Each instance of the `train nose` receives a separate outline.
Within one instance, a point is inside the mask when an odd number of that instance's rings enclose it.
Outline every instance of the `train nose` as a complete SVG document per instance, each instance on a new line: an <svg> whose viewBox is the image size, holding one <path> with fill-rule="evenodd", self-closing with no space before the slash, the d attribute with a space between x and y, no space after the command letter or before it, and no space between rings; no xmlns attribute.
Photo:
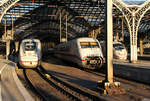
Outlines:
<svg viewBox="0 0 150 101"><path fill-rule="evenodd" d="M97 62L97 60L90 60L90 64L96 64Z"/></svg>

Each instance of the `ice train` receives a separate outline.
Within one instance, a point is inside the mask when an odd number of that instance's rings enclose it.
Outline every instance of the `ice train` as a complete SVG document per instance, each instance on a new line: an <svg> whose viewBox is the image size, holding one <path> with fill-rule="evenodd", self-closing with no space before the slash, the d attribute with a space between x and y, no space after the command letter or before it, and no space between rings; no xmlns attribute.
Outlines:
<svg viewBox="0 0 150 101"><path fill-rule="evenodd" d="M65 43L62 43L58 45L54 48L54 55L57 57L67 61L72 62L80 66L80 67L92 69L98 69L102 67L103 63L103 55L100 43L99 42L97 39L84 37L83 38L79 38L69 41Z"/></svg>
<svg viewBox="0 0 150 101"><path fill-rule="evenodd" d="M128 55L127 51L124 44L120 42L114 41L113 44L113 58L115 59L126 60ZM101 41L100 43L102 47L103 55L104 53L104 59L106 56L105 57L106 53L106 42L105 41Z"/></svg>
<svg viewBox="0 0 150 101"><path fill-rule="evenodd" d="M38 67L41 63L41 56L42 58L41 53L41 44L40 40L36 39L26 39L22 40L22 41L20 45L19 52L19 65L24 68L34 68Z"/></svg>
<svg viewBox="0 0 150 101"><path fill-rule="evenodd" d="M125 48L124 44L123 44L120 42L113 42L113 57L116 59L121 59L126 60L128 55L127 52L126 48Z"/></svg>

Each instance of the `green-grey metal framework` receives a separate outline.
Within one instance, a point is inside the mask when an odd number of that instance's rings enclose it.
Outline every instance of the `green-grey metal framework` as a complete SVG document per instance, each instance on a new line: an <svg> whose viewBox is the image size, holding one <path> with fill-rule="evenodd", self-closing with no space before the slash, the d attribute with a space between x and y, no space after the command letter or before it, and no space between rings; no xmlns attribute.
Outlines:
<svg viewBox="0 0 150 101"><path fill-rule="evenodd" d="M38 38L43 41L49 41L58 42L59 44L60 38L60 31L61 33L61 37L64 38L67 36L68 40L78 37L88 36L92 37L96 37L101 39L105 33L103 29L104 29L104 18L105 14L104 12L105 8L104 3L105 5L105 0L4 0L0 5L0 20L1 24L0 28L1 36L5 34L6 34L6 30L13 30L14 34L14 40L21 40L24 38ZM143 33L141 34L146 33L147 36L148 34L150 29L149 22L149 18L150 0L147 0L146 2L141 5L128 5L122 2L122 0L113 0L114 7L113 8L114 31L114 35L115 35L117 31L123 34L125 33L129 33L130 37L130 47L131 55L130 60L132 61L136 61L137 59L137 38L138 34ZM120 27L124 24L124 29ZM60 19L60 15L61 13L61 17ZM67 15L67 20L66 18ZM124 31L121 30L123 29Z"/></svg>

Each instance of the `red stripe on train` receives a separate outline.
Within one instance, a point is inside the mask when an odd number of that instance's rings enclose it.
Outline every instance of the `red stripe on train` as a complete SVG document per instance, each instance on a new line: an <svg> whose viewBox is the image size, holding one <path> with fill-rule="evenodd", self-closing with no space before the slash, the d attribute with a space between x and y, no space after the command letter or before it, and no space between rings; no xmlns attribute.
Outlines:
<svg viewBox="0 0 150 101"><path fill-rule="evenodd" d="M24 63L25 62L40 62L42 60L40 59L36 61L24 61L20 60L20 62Z"/></svg>

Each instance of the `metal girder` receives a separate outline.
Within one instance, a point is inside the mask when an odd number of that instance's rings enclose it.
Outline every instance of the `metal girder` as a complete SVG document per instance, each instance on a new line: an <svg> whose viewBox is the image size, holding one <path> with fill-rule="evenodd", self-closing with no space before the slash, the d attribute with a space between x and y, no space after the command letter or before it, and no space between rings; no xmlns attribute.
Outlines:
<svg viewBox="0 0 150 101"><path fill-rule="evenodd" d="M56 30L52 32L54 33L50 35L52 35L53 37L54 34L58 36L59 31L58 26L59 28L59 24L57 23L58 21L57 20L53 20L53 21L51 19L51 23L50 25L48 22L49 20L50 22L50 20L46 19L48 20L43 20L37 23L36 23L33 25L27 28L26 28L24 33L23 32L19 32L24 34L23 35L27 35L25 34L29 32L27 31L31 32L29 31L33 32L29 34L33 34L36 33L32 30L36 30L38 27L39 30L37 34L38 36L38 33L41 33L40 31L44 32L43 31L46 33L47 31L47 34L51 33L52 30ZM72 29L69 25L68 27L69 27L68 33L71 33L69 34L67 35L71 35L72 32L72 34L76 35L77 34L76 30ZM65 33L65 29L62 29L64 33ZM55 25L53 27L53 22ZM64 24L63 26L65 26Z"/></svg>
<svg viewBox="0 0 150 101"><path fill-rule="evenodd" d="M130 51L131 55L130 60L132 62L136 62L137 60L137 34L139 25L141 20L144 15L150 8L150 0L148 0L143 4L140 6L129 6L129 7L120 0L113 0L114 5L123 13L123 17L124 15L127 22L129 30L130 36L130 49L131 53Z"/></svg>
<svg viewBox="0 0 150 101"><path fill-rule="evenodd" d="M68 16L68 22L73 22L71 23L70 24L72 29L75 29L75 26L79 27L78 33L82 32L81 33L85 31L85 35L93 30L95 30L101 23L102 22L101 19L104 19L104 6L105 0L78 0L80 1L74 0L34 0L34 2L31 0L11 0L12 1L17 2L12 5L10 5L11 7L6 7L5 10L7 9L8 11L12 6L13 10L7 13L6 19L8 16L9 15L11 19L11 13L14 9L15 10L17 11L13 14L19 14L14 16L27 18L29 17L31 19L27 19L22 23L26 23L26 21L34 25L35 23L39 23L39 21L33 21L38 19L34 17L38 17L38 13L46 12L50 12L54 15L58 15L50 18L57 20L59 19L59 12L62 12L63 17L66 13ZM122 0L113 0L114 4L125 16L128 22L127 22L129 26L128 26L130 34L130 35L133 41L137 35L135 34L131 34L132 33L137 31L139 29L134 28L138 25L139 14L141 17L141 14L145 14L146 13L142 11L147 11L149 8L149 0L142 5L143 6L135 7L136 6L133 7L129 6L122 2ZM135 24L133 24L132 13L133 9L134 10L139 12L136 12ZM26 25L24 24L19 24L19 25L16 23L19 23L24 20L22 19L18 20L17 19L15 23L17 26L16 28L17 28L22 25ZM5 0L4 1L1 5L5 3L10 0ZM20 9L25 9L23 10L27 13L23 13ZM59 7L64 8L58 11ZM52 8L48 10L48 6ZM75 18L75 16L81 17L79 18ZM134 40L131 44L135 44ZM33 17L28 16L32 14ZM61 19L65 20L65 17ZM80 27L77 25L80 24ZM20 16L19 13L16 12L20 12ZM5 13L6 15L6 12L2 12ZM92 23L89 22L91 21L92 21ZM57 5L56 6L56 7L53 6ZM44 5L45 7L45 8L43 7ZM95 24L92 25L92 24L93 23ZM129 28L130 25L131 28ZM28 9L25 8L27 7ZM48 18L47 16L46 19Z"/></svg>
<svg viewBox="0 0 150 101"><path fill-rule="evenodd" d="M48 22L51 22L50 26L47 26L47 27L50 27L51 28L53 27L57 28L59 30L59 21L57 20L48 19L48 18L47 19L40 19L39 21L32 25L32 26L29 26L29 27L33 27L34 28L34 27L37 27L38 28L39 25L39 28L42 28L40 27L42 23L43 24L43 23L48 23ZM68 22L69 25L68 27L70 32L72 30L72 32L74 32L74 34L77 34L78 33L77 30L73 29L72 27L74 26L78 26L81 27L83 29L83 27L81 26L81 24L78 24L78 23ZM25 26L25 24L28 24L26 20L26 23L24 23L24 25L23 24L21 24L22 26ZM16 25L17 27L20 27L20 25ZM37 21L38 19L37 20L34 18L34 21ZM62 24L65 27L65 23ZM55 24L54 26L53 24ZM23 19L22 20L23 20ZM30 22L30 21L29 21ZM33 22L34 23L34 22ZM53 26L52 25L53 25ZM57 26L56 25L57 25ZM46 27L46 26L45 27Z"/></svg>
<svg viewBox="0 0 150 101"><path fill-rule="evenodd" d="M68 18L69 23L71 21L75 21L75 22L80 24L84 30L88 28L91 28L90 24L86 21L85 20L84 18L75 18L75 16L80 16L80 14L78 14L78 12L74 10L74 8L76 8L78 4L81 4L78 6L81 6L81 9L80 7L76 10L81 10L81 14L82 13L88 14L89 10L91 10L91 13L93 9L95 13L93 14L97 14L94 7L96 6L97 4L97 2L90 0L82 1L84 2L79 1L73 1L75 0L70 1L64 0L65 1L59 0L52 0L47 2L45 3L48 4L48 2L51 4L53 4L54 1L54 4L57 4L57 6L61 6L63 9L60 11L64 12L65 12L64 8L67 9L68 13L70 14ZM21 0L17 0L19 1L18 3L14 0L16 2L13 7L15 7L14 9L17 11L19 11L19 9L23 9L24 7L24 11L26 11L25 7L32 8L33 8L34 5L36 9L37 6L35 5L41 1L39 0L34 0L34 2L31 0L25 0L27 1ZM21 14L21 15L18 14L17 16L22 17L26 17L26 18L29 16L25 16ZM58 12L60 12L56 10L51 11L56 14ZM70 4L73 5L75 5L73 9L71 9L70 6L71 8ZM32 19L28 19L24 21L27 21L28 20L28 22L32 20L35 20L31 18ZM19 20L16 20L15 24L17 24L17 21L18 21L19 24L20 22ZM30 13L28 12L24 15L30 15ZM92 8L88 7L88 6L90 6L94 8ZM86 10L85 8L87 7L89 8ZM79 2L77 5L75 4L78 2ZM90 27L85 27L85 26L89 26ZM33 12L36 11L36 10L34 10L33 11ZM82 32L80 28L79 31L81 31ZM38 12L41 10L37 10L38 11ZM31 5L33 6L28 6L30 5ZM43 9L42 13L44 11ZM35 4L33 3L36 2ZM42 2L44 2L43 0ZM50 6L49 4L48 6ZM84 7L85 5L86 7ZM37 14L36 12L35 14ZM99 19L98 17L97 19ZM96 19L95 21L97 21ZM48 10L47 11L48 13ZM16 12L15 13L16 15ZM70 16L71 15L73 16ZM92 19L93 21L93 18Z"/></svg>
<svg viewBox="0 0 150 101"><path fill-rule="evenodd" d="M42 19L41 21L38 21L39 19L38 19L38 14L40 14L41 11L41 13L45 11L47 12L51 12L47 9L47 7L46 7L47 5L44 5L45 7L42 6L42 7L39 8L36 8L36 9L30 12L28 12L25 14L25 16L21 16L25 18L28 18L24 20L24 19L21 19L20 20L19 19L15 21L15 25L18 26L16 28L19 27L20 25L17 24L17 23L20 23L22 21L24 22L24 24L21 24L21 25L24 25L30 23L32 21L32 23L35 23L34 21L37 21L36 23L39 23L39 22L43 21ZM77 26L78 28L74 28L74 29L78 29L79 28L79 31L78 31L79 33L84 31L86 33L89 31L87 30L88 27L85 27L90 25L86 21L84 21L84 19L75 18L75 15L80 15L75 12L69 8L69 9L68 8L65 8L65 9L67 9L67 11L69 11L69 14L71 14L69 15L70 19L68 19L69 25L71 25L73 27ZM53 10L55 14L60 11L55 10L55 11ZM77 23L75 20L77 19L78 21ZM58 19L53 17L53 18L58 20ZM62 10L63 13L65 10ZM48 19L48 16L45 18ZM36 14L36 12L38 12L38 14ZM31 15L32 17L28 16ZM81 27L82 27L82 30L81 30ZM86 32L84 30L87 30ZM55 12L55 11L57 11L57 12ZM56 17L58 17L58 15ZM42 17L44 17L43 15ZM64 7L63 8L64 9ZM43 8L45 8L43 9ZM26 15L26 14L28 14ZM73 22L74 21L74 23ZM27 22L29 22L27 23ZM58 4L58 3L57 3ZM18 7L18 6L17 6ZM35 12L35 13L34 12ZM64 13L65 14L65 13ZM71 16L70 15L71 15ZM80 28L79 28L80 27ZM72 28L73 29L73 28Z"/></svg>
<svg viewBox="0 0 150 101"><path fill-rule="evenodd" d="M5 2L4 0L0 6L0 24L2 19L2 18L4 15L4 13L5 15L7 11L14 5L19 1L21 0L5 0Z"/></svg>
<svg viewBox="0 0 150 101"><path fill-rule="evenodd" d="M100 25L102 26L100 26L97 28L88 32L88 36L93 38L97 38L98 34L100 34L102 30L104 27L105 26Z"/></svg>

